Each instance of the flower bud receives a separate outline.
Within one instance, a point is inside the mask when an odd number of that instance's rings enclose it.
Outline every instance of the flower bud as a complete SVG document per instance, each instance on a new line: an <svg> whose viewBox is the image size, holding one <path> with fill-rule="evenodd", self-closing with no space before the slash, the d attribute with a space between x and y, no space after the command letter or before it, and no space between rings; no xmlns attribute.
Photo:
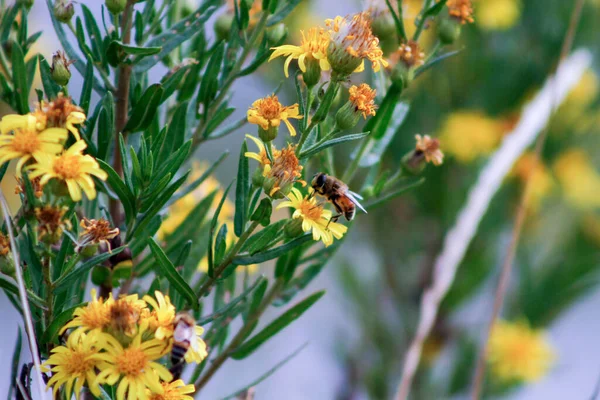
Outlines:
<svg viewBox="0 0 600 400"><path fill-rule="evenodd" d="M94 256L98 251L98 245L96 244L91 244L93 245L88 245L81 248L79 252L83 258L88 258Z"/></svg>
<svg viewBox="0 0 600 400"><path fill-rule="evenodd" d="M18 0L17 3L19 5L23 5L28 9L29 9L33 6L34 2L34 0Z"/></svg>
<svg viewBox="0 0 600 400"><path fill-rule="evenodd" d="M353 73L362 63L362 59L349 53L346 48L341 47L332 42L328 45L327 54L327 58L334 72L341 77L346 77Z"/></svg>
<svg viewBox="0 0 600 400"><path fill-rule="evenodd" d="M403 157L401 161L401 165L404 171L412 175L420 175L424 169L427 163L423 152L418 150L412 150Z"/></svg>
<svg viewBox="0 0 600 400"><path fill-rule="evenodd" d="M7 256L0 256L0 272L5 275L9 276L14 277L15 272L15 268L13 262L11 258Z"/></svg>
<svg viewBox="0 0 600 400"><path fill-rule="evenodd" d="M52 232L49 232L41 237L40 240L46 244L50 245L54 245L58 243L62 237L63 231L62 229L58 229Z"/></svg>
<svg viewBox="0 0 600 400"><path fill-rule="evenodd" d="M347 130L353 128L358 122L360 118L360 112L356 112L353 104L349 100L344 106L340 108L336 114L336 123L337 127L341 130Z"/></svg>
<svg viewBox="0 0 600 400"><path fill-rule="evenodd" d="M311 88L315 86L320 81L321 75L321 69L318 60L311 58L305 60L306 70L303 74L303 79L307 87Z"/></svg>
<svg viewBox="0 0 600 400"><path fill-rule="evenodd" d="M57 0L54 5L53 11L54 15L58 21L65 23L69 23L75 12L73 2L66 0Z"/></svg>
<svg viewBox="0 0 600 400"><path fill-rule="evenodd" d="M407 88L414 78L414 68L408 67L403 63L399 61L392 70L390 77L391 77L392 82L401 88Z"/></svg>
<svg viewBox="0 0 600 400"><path fill-rule="evenodd" d="M257 187L262 187L265 179L262 171L260 168L257 168L254 172L252 176L252 184Z"/></svg>
<svg viewBox="0 0 600 400"><path fill-rule="evenodd" d="M438 27L437 34L442 44L448 45L454 43L459 37L461 33L461 24L456 19L448 17L442 17Z"/></svg>
<svg viewBox="0 0 600 400"><path fill-rule="evenodd" d="M381 13L371 20L371 29L374 35L381 41L389 37L396 36L396 27L392 16L390 12Z"/></svg>
<svg viewBox="0 0 600 400"><path fill-rule="evenodd" d="M284 23L279 23L267 31L266 36L269 44L274 45L278 44L282 39L284 39L287 34L287 29Z"/></svg>
<svg viewBox="0 0 600 400"><path fill-rule="evenodd" d="M67 85L71 77L71 73L68 66L74 62L67 60L65 54L59 51L53 55L52 62L51 71L51 75L53 79L58 85L63 86Z"/></svg>
<svg viewBox="0 0 600 400"><path fill-rule="evenodd" d="M105 4L109 11L113 14L118 14L124 11L127 3L127 0L105 0Z"/></svg>
<svg viewBox="0 0 600 400"><path fill-rule="evenodd" d="M214 31L216 36L218 40L222 40L227 41L229 38L234 17L231 13L226 13L219 16L215 22L214 27Z"/></svg>
<svg viewBox="0 0 600 400"><path fill-rule="evenodd" d="M294 238L298 237L303 234L302 224L302 220L301 218L297 218L289 221L284 227L284 233L286 237L291 239Z"/></svg>
<svg viewBox="0 0 600 400"><path fill-rule="evenodd" d="M273 177L269 177L264 179L263 184L262 186L265 193L265 194L270 195L271 192L273 188L274 188L277 181L277 179Z"/></svg>
<svg viewBox="0 0 600 400"><path fill-rule="evenodd" d="M259 126L258 129L259 136L262 141L267 144L276 138L278 133L278 126L271 126L271 124L267 130L266 130Z"/></svg>

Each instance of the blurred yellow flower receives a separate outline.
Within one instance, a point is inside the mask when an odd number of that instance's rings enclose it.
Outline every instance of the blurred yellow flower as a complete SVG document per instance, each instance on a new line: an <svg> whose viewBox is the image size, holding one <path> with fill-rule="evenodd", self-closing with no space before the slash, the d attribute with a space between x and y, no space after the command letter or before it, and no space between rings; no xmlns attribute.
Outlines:
<svg viewBox="0 0 600 400"><path fill-rule="evenodd" d="M305 232L312 232L313 240L317 241L321 240L326 246L333 244L334 238L340 240L347 231L347 227L339 223L331 221L332 212L328 210L324 210L322 205L317 204L316 197L309 195L305 196L296 188L293 187L289 195L289 200L281 202L276 208L278 209L285 208L295 208L292 219L300 219L302 223L302 230Z"/></svg>
<svg viewBox="0 0 600 400"><path fill-rule="evenodd" d="M57 398L58 389L64 386L66 397L64 398L70 399L74 388L74 392L77 399L79 399L84 383L94 396L99 397L101 396L99 385L97 381L97 367L103 362L96 358L99 352L97 341L96 333L86 334L81 330L77 330L70 334L65 345L56 347L52 349L51 354L47 361L43 364L42 368L46 370L51 370L53 374L47 384L48 388L53 386L53 398Z"/></svg>
<svg viewBox="0 0 600 400"><path fill-rule="evenodd" d="M590 158L584 150L580 149L572 149L563 152L553 164L553 170L556 177L562 188L565 198L572 206L582 209L592 209L600 207L600 175L591 162Z"/></svg>
<svg viewBox="0 0 600 400"><path fill-rule="evenodd" d="M284 106L278 101L278 97L274 94L255 101L247 112L247 118L249 123L259 125L259 127L266 131L272 128L277 129L282 121L286 124L292 137L296 135L296 131L289 121L290 118L297 119L302 119L303 115L299 115L299 107L297 103L290 106Z"/></svg>
<svg viewBox="0 0 600 400"><path fill-rule="evenodd" d="M148 317L148 321L150 330L155 330L155 339L163 340L172 336L174 328L175 308L171 302L169 296L163 295L160 291L155 291L156 300L149 295L145 295L143 298L152 308L152 310Z"/></svg>
<svg viewBox="0 0 600 400"><path fill-rule="evenodd" d="M502 382L534 382L543 377L549 370L555 358L554 352L547 340L543 331L530 328L526 322L517 322L497 321L492 330L489 341L488 360L493 377Z"/></svg>
<svg viewBox="0 0 600 400"><path fill-rule="evenodd" d="M68 329L82 327L84 331L97 329L101 329L108 325L110 321L110 306L114 301L111 295L106 303L102 297L98 298L97 295L96 289L91 289L91 301L89 301L85 307L80 307L75 310L73 314L73 319L68 323L63 326L59 332L61 335Z"/></svg>
<svg viewBox="0 0 600 400"><path fill-rule="evenodd" d="M449 15L454 18L458 20L461 24L472 23L474 22L473 15L473 6L471 0L448 0L446 4L448 8ZM485 0L485 2L491 2L496 0Z"/></svg>
<svg viewBox="0 0 600 400"><path fill-rule="evenodd" d="M465 163L471 162L481 156L491 154L499 143L503 133L503 124L499 121L493 119L477 111L460 111L449 115L443 124L439 135L440 139L444 144L444 151L448 154L452 155L459 161Z"/></svg>
<svg viewBox="0 0 600 400"><path fill-rule="evenodd" d="M543 199L549 194L553 187L554 183L553 179L549 171L545 165L537 159L533 153L526 153L518 160L513 169L512 174L524 182L528 179L531 179L529 188L530 192L529 205L532 210L537 210Z"/></svg>
<svg viewBox="0 0 600 400"><path fill-rule="evenodd" d="M329 42L329 37L323 28L314 27L305 32L301 31L302 38L300 46L290 45L284 45L273 48L274 52L270 56L269 61L281 56L287 57L284 66L284 71L286 78L289 77L289 65L292 60L297 59L299 67L302 72L307 72L306 62L317 61L320 69L326 71L330 70L330 65L327 59L326 53Z"/></svg>
<svg viewBox="0 0 600 400"><path fill-rule="evenodd" d="M521 5L519 0L481 0L476 2L475 6L475 10L477 25L483 29L488 30L507 30L514 26L520 18L521 14Z"/></svg>
<svg viewBox="0 0 600 400"><path fill-rule="evenodd" d="M153 393L148 390L147 395L148 400L193 400L193 396L188 396L188 394L194 393L195 389L194 385L190 384L186 385L183 380L179 379L169 383L165 382L160 383L163 387L163 393L161 394Z"/></svg>
<svg viewBox="0 0 600 400"><path fill-rule="evenodd" d="M78 140L76 143L59 155L55 156L43 154L36 158L37 162L30 167L33 172L30 174L31 178L41 177L40 185L44 185L51 179L56 178L65 182L72 200L76 202L82 200L82 188L89 200L95 199L96 195L96 191L94 182L91 176L94 176L102 180L107 180L107 173L99 167L97 160L89 155L81 154L88 145L82 140Z"/></svg>
<svg viewBox="0 0 600 400"><path fill-rule="evenodd" d="M600 87L600 83L597 74L591 70L587 70L584 74L579 82L569 94L556 113L554 118L555 122L552 127L553 131L565 134L590 132L600 121L600 115L597 111L597 106L594 111L593 105L598 95Z"/></svg>

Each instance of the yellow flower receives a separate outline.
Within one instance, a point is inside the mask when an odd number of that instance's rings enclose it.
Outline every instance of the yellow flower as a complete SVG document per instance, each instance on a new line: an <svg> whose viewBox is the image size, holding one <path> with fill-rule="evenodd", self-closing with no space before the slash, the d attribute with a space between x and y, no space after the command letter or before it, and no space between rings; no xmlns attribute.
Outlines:
<svg viewBox="0 0 600 400"><path fill-rule="evenodd" d="M92 357L102 362L101 368L97 378L98 383L114 386L119 381L116 393L117 400L125 399L126 395L128 400L147 399L146 391L148 388L151 392L162 394L164 390L160 380L169 382L174 378L167 368L156 361L164 355L165 343L157 339L141 341L147 327L142 325L138 333L127 347L123 347L113 336L105 333L98 334L98 344L106 351Z"/></svg>
<svg viewBox="0 0 600 400"><path fill-rule="evenodd" d="M295 146L290 144L285 148L278 150L269 143L267 145L271 146L272 161L270 161L266 155L266 148L264 143L258 139L250 135L245 136L252 140L259 148L259 153L246 152L245 156L259 161L263 170L262 175L265 179L264 180L263 188L269 196L273 196L279 192L284 195L288 193L294 182L298 182L303 186L307 185L305 181L299 179L302 175L303 166L300 163L295 153Z"/></svg>
<svg viewBox="0 0 600 400"><path fill-rule="evenodd" d="M181 378L170 383L164 382L160 383L163 387L163 394L152 393L149 391L147 391L147 395L149 400L193 400L193 396L188 396L188 394L194 393L195 389L194 385L190 384L186 385Z"/></svg>
<svg viewBox="0 0 600 400"><path fill-rule="evenodd" d="M58 399L57 394L59 388L65 386L66 398L70 399L74 387L75 396L78 400L83 386L85 383L94 396L100 397L101 393L97 380L96 370L101 362L94 357L100 353L97 347L97 339L95 333L86 334L81 330L76 330L70 334L67 340L66 346L60 346L53 349L49 358L43 365L42 368L52 370L52 376L48 382L47 387L53 386L53 396Z"/></svg>
<svg viewBox="0 0 600 400"><path fill-rule="evenodd" d="M107 180L107 173L100 168L96 160L91 155L83 155L82 152L87 146L83 140L79 140L68 149L61 154L56 156L52 156L44 154L35 159L38 161L30 167L33 172L29 175L33 178L41 176L41 184L45 185L50 179L55 178L59 179L65 182L68 188L71 198L75 201L80 201L82 197L82 188L89 200L96 198L96 191L94 182L90 175L96 176L98 179Z"/></svg>
<svg viewBox="0 0 600 400"><path fill-rule="evenodd" d="M84 331L104 328L110 323L110 306L114 301L112 294L106 302L105 302L103 298L97 298L97 293L95 289L91 289L91 294L92 300L84 307L80 307L75 310L73 314L74 318L68 323L62 327L59 333L62 335L66 329L82 327Z"/></svg>
<svg viewBox="0 0 600 400"><path fill-rule="evenodd" d="M464 111L451 114L443 123L439 137L444 144L444 148L445 152L454 156L461 162L466 163L473 161L480 156L492 153L498 144L503 134L503 125L498 121L492 119L479 112Z"/></svg>
<svg viewBox="0 0 600 400"><path fill-rule="evenodd" d="M416 152L424 155L426 162L430 162L437 166L441 165L443 162L444 155L440 148L438 139L433 139L428 135L423 136L419 135L414 135L417 142L415 148Z"/></svg>
<svg viewBox="0 0 600 400"><path fill-rule="evenodd" d="M22 168L26 162L33 158L37 161L44 156L49 156L54 155L62 151L63 147L61 142L67 138L68 134L67 129L57 128L51 128L40 131L35 130L35 118L30 115L21 116L16 114L17 120L9 118L12 116L5 116L0 123L0 158L0 165L13 159L19 159L16 169L19 176ZM12 131L12 135L8 133Z"/></svg>
<svg viewBox="0 0 600 400"><path fill-rule="evenodd" d="M552 349L545 337L544 332L530 328L525 322L512 323L505 321L498 321L493 328L490 336L489 343L488 361L490 365L493 376L501 382L534 382L543 377L548 371L555 357Z"/></svg>
<svg viewBox="0 0 600 400"><path fill-rule="evenodd" d="M108 327L111 332L118 335L124 334L131 337L138 333L138 325L142 320L146 320L148 318L144 318L148 312L147 303L143 300L138 298L138 294L131 294L133 295L121 296L116 300L112 301L109 305L109 314L110 322Z"/></svg>
<svg viewBox="0 0 600 400"><path fill-rule="evenodd" d="M174 329L173 325L175 317L175 308L170 301L169 296L165 296L160 291L155 291L156 300L148 295L144 296L143 298L147 303L151 305L153 309L150 315L149 322L149 328L155 331L155 338L161 340L167 339L171 337Z"/></svg>
<svg viewBox="0 0 600 400"><path fill-rule="evenodd" d="M449 15L454 18L458 20L461 24L472 23L474 22L473 15L473 6L471 0L448 0L446 4L448 8ZM484 2L491 1L489 0L485 0Z"/></svg>
<svg viewBox="0 0 600 400"><path fill-rule="evenodd" d="M248 122L254 124L259 125L263 130L267 131L271 128L278 128L282 120L285 123L289 130L291 136L296 136L296 131L289 121L290 118L301 119L304 117L299 114L299 108L298 104L284 107L278 100L277 96L273 94L273 95L255 101L247 113Z"/></svg>
<svg viewBox="0 0 600 400"><path fill-rule="evenodd" d="M363 117L366 119L368 114L369 115L375 116L377 107L375 103L376 90L370 88L368 84L364 83L359 86L352 85L349 90L349 100L353 105L356 111L362 112Z"/></svg>
<svg viewBox="0 0 600 400"><path fill-rule="evenodd" d="M553 165L553 170L568 202L575 207L586 210L593 209L600 207L600 180L600 175L592 164L588 155L581 149L571 149L561 154Z"/></svg>
<svg viewBox="0 0 600 400"><path fill-rule="evenodd" d="M206 344L200 336L204 333L204 329L200 326L196 325L194 329L195 335L195 344L193 343L189 348L184 357L184 358L187 363L191 363L193 362L199 364L208 356Z"/></svg>
<svg viewBox="0 0 600 400"><path fill-rule="evenodd" d="M332 244L334 238L340 240L347 231L347 227L339 223L331 221L332 213L328 210L324 210L322 205L317 204L316 197L309 195L305 196L296 188L293 187L289 195L289 200L281 202L276 208L278 209L285 208L295 208L292 219L301 219L302 223L302 231L307 232L312 231L313 240L317 241L322 240L326 247Z"/></svg>
<svg viewBox="0 0 600 400"><path fill-rule="evenodd" d="M533 153L526 153L518 160L513 169L513 174L524 182L528 179L530 179L530 199L529 205L533 210L537 210L542 201L551 191L554 183L552 178L548 170L543 163L538 160Z"/></svg>
<svg viewBox="0 0 600 400"><path fill-rule="evenodd" d="M284 66L284 71L286 78L289 77L289 65L292 60L297 59L299 67L302 72L307 72L306 62L317 61L321 70L327 71L332 68L327 60L326 50L329 44L329 38L326 32L321 28L313 27L306 32L301 31L302 38L300 46L290 45L284 45L272 48L274 51L270 57L269 61L281 56L287 57Z"/></svg>
<svg viewBox="0 0 600 400"><path fill-rule="evenodd" d="M327 58L333 70L342 76L346 76L354 72L360 72L363 68L363 62L365 58L372 62L372 67L375 72L379 71L382 64L385 68L389 64L383 57L383 52L379 46L379 39L373 35L370 25L370 20L368 14L364 12L356 14L349 19L339 16L333 19L329 19L325 21L327 27L329 28L330 40L327 53Z"/></svg>
<svg viewBox="0 0 600 400"><path fill-rule="evenodd" d="M477 19L477 25L486 30L505 30L509 29L515 25L519 19L521 14L521 5L519 0L486 0L478 2L475 11Z"/></svg>

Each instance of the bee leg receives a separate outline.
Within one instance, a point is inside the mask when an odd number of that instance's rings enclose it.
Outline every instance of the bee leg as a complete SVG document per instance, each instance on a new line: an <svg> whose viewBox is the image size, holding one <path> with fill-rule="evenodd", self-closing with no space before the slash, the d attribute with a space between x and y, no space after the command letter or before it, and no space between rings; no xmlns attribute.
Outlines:
<svg viewBox="0 0 600 400"><path fill-rule="evenodd" d="M336 215L335 215L331 217L326 227L327 230L328 228L330 223L332 222L336 223L343 214L341 213Z"/></svg>

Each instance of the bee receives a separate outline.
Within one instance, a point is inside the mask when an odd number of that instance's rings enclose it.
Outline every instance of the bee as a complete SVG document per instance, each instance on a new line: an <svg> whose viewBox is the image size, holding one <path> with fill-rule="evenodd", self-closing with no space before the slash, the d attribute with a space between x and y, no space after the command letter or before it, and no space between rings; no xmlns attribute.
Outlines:
<svg viewBox="0 0 600 400"><path fill-rule="evenodd" d="M331 221L337 222L340 216L344 216L350 222L355 216L357 206L362 211L366 213L367 212L357 199L363 200L361 196L349 190L348 186L340 180L332 176L329 176L324 173L317 173L313 178L311 184L316 193L324 197L332 203L338 213L331 218Z"/></svg>
<svg viewBox="0 0 600 400"><path fill-rule="evenodd" d="M188 312L179 312L175 317L174 321L173 344L171 354L171 362L172 366L170 370L174 377L174 379L178 379L182 373L185 362L184 357L191 346L194 350L198 347L198 342L195 331L195 327L196 323L193 317Z"/></svg>

